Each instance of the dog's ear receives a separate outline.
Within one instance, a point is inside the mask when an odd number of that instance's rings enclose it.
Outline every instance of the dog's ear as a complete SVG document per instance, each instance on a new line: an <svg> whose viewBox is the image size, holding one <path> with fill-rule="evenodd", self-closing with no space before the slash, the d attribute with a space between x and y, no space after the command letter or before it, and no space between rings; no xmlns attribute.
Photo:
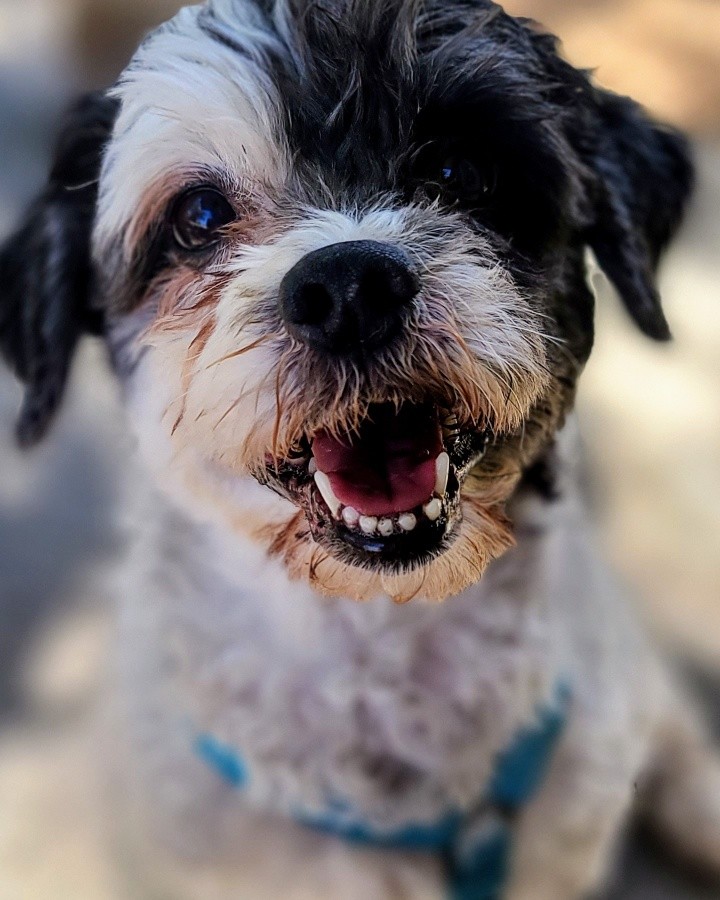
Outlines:
<svg viewBox="0 0 720 900"><path fill-rule="evenodd" d="M584 154L595 175L592 220L587 239L600 265L615 286L630 314L642 331L651 338L662 341L670 339L670 331L662 309L656 283L656 272L660 257L679 225L694 182L692 161L688 142L680 133L652 121L635 101L598 89L592 91L594 128L591 143L585 143Z"/></svg>
<svg viewBox="0 0 720 900"><path fill-rule="evenodd" d="M76 343L83 332L99 333L102 328L102 315L92 308L93 279L90 258L90 241L97 200L98 182L103 150L110 136L117 109L117 102L100 92L84 96L65 116L55 150L51 172L44 192L30 208L22 224L0 249L0 351L26 386L17 429L18 438L22 446L30 446L41 439L49 425L62 397Z"/></svg>

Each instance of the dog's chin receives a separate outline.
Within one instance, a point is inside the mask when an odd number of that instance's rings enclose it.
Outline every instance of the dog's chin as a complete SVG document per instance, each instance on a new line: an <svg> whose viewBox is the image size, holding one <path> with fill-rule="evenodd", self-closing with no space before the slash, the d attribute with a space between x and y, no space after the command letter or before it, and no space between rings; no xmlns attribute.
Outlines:
<svg viewBox="0 0 720 900"><path fill-rule="evenodd" d="M379 561L375 552L361 557L357 551L347 551L345 545L320 544L312 536L305 513L300 510L280 527L275 522L263 529L255 529L252 537L266 546L271 556L282 562L290 579L306 581L313 589L327 596L367 602L387 595L399 604L414 600L440 602L460 593L480 580L490 563L513 545L512 531L502 503L488 505L476 498L462 498L462 513L453 530L452 538L441 540L440 545L422 559L416 558L407 565L395 564L390 566Z"/></svg>
<svg viewBox="0 0 720 900"><path fill-rule="evenodd" d="M485 427L461 425L457 416L430 403L400 405L377 404L353 433L331 433L325 429L302 437L284 459L268 458L258 479L297 506L298 514L272 537L271 552L283 559L293 577L304 577L324 593L366 600L385 593L402 602L417 596L440 601L479 580L489 562L513 542L500 503L477 496L477 475L493 434ZM465 490L469 474L475 490Z"/></svg>

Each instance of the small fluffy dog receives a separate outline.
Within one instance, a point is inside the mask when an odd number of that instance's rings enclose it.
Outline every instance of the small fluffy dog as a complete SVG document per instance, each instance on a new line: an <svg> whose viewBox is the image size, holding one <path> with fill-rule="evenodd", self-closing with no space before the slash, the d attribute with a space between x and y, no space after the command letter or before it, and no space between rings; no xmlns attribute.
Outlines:
<svg viewBox="0 0 720 900"><path fill-rule="evenodd" d="M570 414L578 378L592 346L594 296L587 282L589 248L642 331L658 341L670 337L655 285L657 261L679 223L693 177L683 137L653 122L630 100L604 92L558 56L555 39L484 0L212 0L185 10L146 39L112 91L83 100L68 116L47 189L0 255L1 337L5 354L27 386L18 435L26 446L40 439L58 407L76 342L84 331L104 334L143 455L160 490L148 489L121 601L121 707L113 754L124 767L112 810L127 810L121 834L136 897L263 898L507 897L516 900L580 898L604 882L623 825L635 807L690 860L720 872L720 766L591 545L576 465L576 438Z"/></svg>

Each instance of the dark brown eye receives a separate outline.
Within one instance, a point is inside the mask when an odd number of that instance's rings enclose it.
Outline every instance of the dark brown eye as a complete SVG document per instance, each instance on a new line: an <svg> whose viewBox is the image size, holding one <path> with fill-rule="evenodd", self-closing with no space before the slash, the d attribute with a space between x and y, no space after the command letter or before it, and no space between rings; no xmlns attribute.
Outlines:
<svg viewBox="0 0 720 900"><path fill-rule="evenodd" d="M205 248L218 240L220 230L237 218L235 211L226 198L218 190L206 187L194 189L184 194L176 201L171 217L174 239L181 248L187 251L197 251Z"/></svg>
<svg viewBox="0 0 720 900"><path fill-rule="evenodd" d="M443 193L460 201L476 203L488 197L494 190L494 177L489 177L487 172L466 158L452 155L445 158L439 168L437 183L441 186Z"/></svg>

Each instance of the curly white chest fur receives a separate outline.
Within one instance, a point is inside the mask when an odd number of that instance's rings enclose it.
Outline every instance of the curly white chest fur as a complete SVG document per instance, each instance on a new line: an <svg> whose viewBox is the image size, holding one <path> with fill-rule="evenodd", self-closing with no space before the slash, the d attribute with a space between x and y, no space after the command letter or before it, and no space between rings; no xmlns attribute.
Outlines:
<svg viewBox="0 0 720 900"><path fill-rule="evenodd" d="M560 678L580 681L575 690L582 706L588 694L608 692L593 685L623 676L602 622L604 612L592 602L604 585L596 584L580 527L568 514L575 504L562 503L541 511L542 528L537 527L537 510L517 508L519 546L494 566L480 584L441 605L416 602L401 607L383 598L365 604L322 598L305 585L288 580L281 568L242 540L207 525L194 526L168 509L148 520L150 535L138 542L136 584L123 603L122 661L136 730L143 746L138 758L146 790L182 810L202 801L211 774L192 752L198 734L209 734L242 756L250 777L231 802L289 815L322 813L332 801L348 802L363 820L384 827L435 822L451 808L467 809L481 797L497 755L550 698ZM585 652L578 658L573 646L578 627L584 632ZM619 709L619 720L631 715L627 698ZM589 677L578 677L577 665L590 668ZM562 614L570 603L575 608L571 621ZM625 641L638 644L634 627Z"/></svg>

